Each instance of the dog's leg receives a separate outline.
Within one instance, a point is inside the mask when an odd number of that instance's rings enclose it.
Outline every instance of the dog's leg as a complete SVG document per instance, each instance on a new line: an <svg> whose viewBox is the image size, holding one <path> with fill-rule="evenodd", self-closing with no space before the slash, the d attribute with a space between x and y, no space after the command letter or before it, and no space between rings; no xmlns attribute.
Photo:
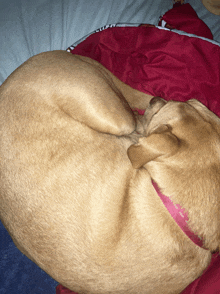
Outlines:
<svg viewBox="0 0 220 294"><path fill-rule="evenodd" d="M131 87L120 80L101 64L94 60L87 57L82 56L78 56L78 57L87 62L95 66L101 70L99 71L105 72L105 74L108 78L112 80L114 84L120 91L123 95L125 98L131 109L137 109L144 110L148 107L150 100L155 96L148 94L144 93Z"/></svg>
<svg viewBox="0 0 220 294"><path fill-rule="evenodd" d="M114 96L117 95L117 100L113 100L118 104L117 109L117 112L116 110L114 114L118 116L117 121L120 116L120 113L118 112L119 108L122 116L124 111L118 107L123 105L127 111L127 115L131 116L130 115L130 108L133 110L139 109L141 110L145 110L149 105L149 103L154 96L142 92L135 89L134 89L120 80L115 76L101 64L98 62L94 60L87 57L74 55L74 57L79 59L88 64L91 65L103 75L102 78L104 78L111 90L108 95L114 94ZM136 125L139 121L140 116L134 116L136 123ZM120 104L122 105L119 105L119 99L120 100ZM128 110L128 106L129 104L129 108ZM110 102L109 100L108 103Z"/></svg>
<svg viewBox="0 0 220 294"><path fill-rule="evenodd" d="M42 103L59 111L97 131L117 135L128 135L134 131L136 125L134 115L121 90L115 84L111 77L100 67L85 60L81 56L73 55L64 51L53 51L39 54L31 58L14 71L4 83L1 87L1 96L15 105L21 104L27 107L33 104Z"/></svg>
<svg viewBox="0 0 220 294"><path fill-rule="evenodd" d="M67 79L68 85L68 93L63 93L56 97L56 102L62 110L75 119L98 131L118 135L126 135L132 133L135 129L136 125L135 118L131 109L122 92L120 87L118 87L112 78L106 73L106 69L101 67L99 63L88 62L87 59L77 55L71 55L67 52L69 61L68 68L72 68L73 76Z"/></svg>
<svg viewBox="0 0 220 294"><path fill-rule="evenodd" d="M14 71L8 79L2 84L1 91L3 96L8 95L14 99L14 103L18 104L18 97L23 100L23 105L27 105L27 100L38 101L59 109L65 114L95 130L120 136L130 134L136 129L136 120L131 108L146 109L152 96L143 93L130 87L121 81L103 66L96 61L89 58L77 55L73 55L64 51L53 51L39 54L31 58Z"/></svg>

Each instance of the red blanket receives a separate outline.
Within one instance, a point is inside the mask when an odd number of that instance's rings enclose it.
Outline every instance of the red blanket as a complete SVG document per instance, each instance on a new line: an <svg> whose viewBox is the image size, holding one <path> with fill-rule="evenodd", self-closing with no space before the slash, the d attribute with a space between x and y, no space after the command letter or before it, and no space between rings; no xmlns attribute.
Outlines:
<svg viewBox="0 0 220 294"><path fill-rule="evenodd" d="M120 79L134 88L149 94L162 97L168 100L187 101L188 99L195 98L199 100L220 117L220 46L199 38L180 35L171 31L159 29L155 27L121 27L109 28L91 35L74 49L71 53L87 56L100 62ZM220 293L220 256L214 255L210 267L206 270L202 276L195 281L184 290L182 294L215 294ZM57 288L57 294L74 293L59 285Z"/></svg>
<svg viewBox="0 0 220 294"><path fill-rule="evenodd" d="M164 14L162 18L169 26L182 31L200 36L201 36L205 37L209 39L213 39L212 33L208 27L202 20L198 18L197 14L194 10L189 3L188 3L184 5L179 5L176 3L173 8Z"/></svg>
<svg viewBox="0 0 220 294"><path fill-rule="evenodd" d="M153 27L145 27L120 27L110 28L100 32L91 35L74 49L71 53L87 56L100 62L120 79L134 88L149 94L171 100L185 101L189 99L194 98L199 100L215 113L220 116L220 47L207 41L202 39L178 34L171 31L164 30Z"/></svg>

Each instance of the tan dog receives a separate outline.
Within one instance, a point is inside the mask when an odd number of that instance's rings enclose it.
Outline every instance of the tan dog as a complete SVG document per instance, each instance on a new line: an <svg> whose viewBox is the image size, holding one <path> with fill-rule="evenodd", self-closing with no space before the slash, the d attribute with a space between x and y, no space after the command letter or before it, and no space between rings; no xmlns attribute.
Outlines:
<svg viewBox="0 0 220 294"><path fill-rule="evenodd" d="M219 212L220 178L220 120L199 102L192 100L187 103L167 102L156 97L149 103L152 97L137 91L124 84L98 63L88 58L77 56L61 51L55 51L38 55L30 59L14 72L3 84L0 89L0 217L18 248L52 277L70 289L80 293L160 294L179 293L208 267L212 252L219 248L220 240L220 216ZM165 195L172 196L174 202L180 204L188 211L190 228L203 237L206 250L194 244L179 228L161 201L152 184L152 179L156 182ZM142 120L143 126L137 124L130 108L147 108L146 113ZM141 132L139 143L136 128Z"/></svg>

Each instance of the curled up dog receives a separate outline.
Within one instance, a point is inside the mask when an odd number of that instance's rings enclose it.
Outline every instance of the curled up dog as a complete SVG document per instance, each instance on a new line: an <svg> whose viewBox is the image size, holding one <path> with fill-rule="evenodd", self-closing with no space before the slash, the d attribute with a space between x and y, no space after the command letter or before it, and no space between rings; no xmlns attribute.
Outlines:
<svg viewBox="0 0 220 294"><path fill-rule="evenodd" d="M68 288L79 293L162 294L179 293L201 274L209 264L212 253L220 248L220 216L219 212L220 178L220 119L197 100L190 100L186 103L165 100L142 93L121 82L99 63L88 58L61 51L53 51L34 56L17 69L0 87L0 218L18 248L53 278ZM191 240L175 221L161 200L159 194L160 192L171 199L175 205L180 205L187 214L189 230L203 242L200 246ZM146 109L145 116L134 115L131 109Z"/></svg>

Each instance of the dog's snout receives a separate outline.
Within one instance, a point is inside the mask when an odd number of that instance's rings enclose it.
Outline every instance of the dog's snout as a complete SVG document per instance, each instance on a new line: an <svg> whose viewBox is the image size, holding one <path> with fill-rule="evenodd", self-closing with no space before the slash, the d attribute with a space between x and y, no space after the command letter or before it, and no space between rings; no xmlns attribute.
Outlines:
<svg viewBox="0 0 220 294"><path fill-rule="evenodd" d="M149 105L151 106L149 107L153 107L155 104L159 104L161 107L165 105L166 103L166 101L160 97L153 97L150 101Z"/></svg>

